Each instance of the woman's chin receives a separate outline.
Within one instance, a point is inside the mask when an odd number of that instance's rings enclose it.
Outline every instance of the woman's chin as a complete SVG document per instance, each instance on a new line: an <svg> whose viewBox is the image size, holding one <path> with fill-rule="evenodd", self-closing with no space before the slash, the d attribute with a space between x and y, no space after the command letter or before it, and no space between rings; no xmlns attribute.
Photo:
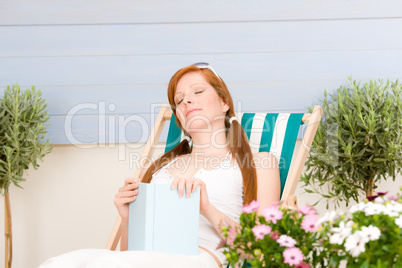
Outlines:
<svg viewBox="0 0 402 268"><path fill-rule="evenodd" d="M186 127L186 131L191 134L204 133L212 131L211 125L206 123L205 121L199 120L195 120L192 122L187 126Z"/></svg>
<svg viewBox="0 0 402 268"><path fill-rule="evenodd" d="M185 121L187 121L185 125L186 125L186 129L190 134L192 131L196 131L203 130L204 133L206 130L210 130L212 129L211 124L211 122L207 117L203 116L195 115L197 116L191 116Z"/></svg>

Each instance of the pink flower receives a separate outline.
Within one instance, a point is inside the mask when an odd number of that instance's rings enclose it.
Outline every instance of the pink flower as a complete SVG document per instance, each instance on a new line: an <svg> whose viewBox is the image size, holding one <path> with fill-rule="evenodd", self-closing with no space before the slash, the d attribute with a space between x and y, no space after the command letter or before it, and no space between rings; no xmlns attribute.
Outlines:
<svg viewBox="0 0 402 268"><path fill-rule="evenodd" d="M249 205L247 205L243 206L243 212L246 213L252 213L257 211L260 205L260 202L258 201L253 200Z"/></svg>
<svg viewBox="0 0 402 268"><path fill-rule="evenodd" d="M398 201L399 200L399 196L398 196L390 195L392 196L388 196L387 199L390 200Z"/></svg>
<svg viewBox="0 0 402 268"><path fill-rule="evenodd" d="M285 247L294 247L296 245L297 241L291 237L286 235L281 235L277 241L275 242L279 243L280 246Z"/></svg>
<svg viewBox="0 0 402 268"><path fill-rule="evenodd" d="M283 215L283 211L279 210L279 207L274 205L272 206L266 207L263 211L263 215L268 222L271 221L275 224L278 222L276 221L282 219Z"/></svg>
<svg viewBox="0 0 402 268"><path fill-rule="evenodd" d="M285 249L283 253L284 259L284 263L286 263L290 265L290 266L299 265L304 260L304 256L300 249L296 247L292 247L294 248L289 248Z"/></svg>
<svg viewBox="0 0 402 268"><path fill-rule="evenodd" d="M236 237L236 231L235 227L232 226L229 230L228 234L227 243L228 244L232 244L234 241Z"/></svg>
<svg viewBox="0 0 402 268"><path fill-rule="evenodd" d="M310 265L306 263L302 263L300 264L295 266L295 268L310 268Z"/></svg>
<svg viewBox="0 0 402 268"><path fill-rule="evenodd" d="M307 205L303 207L299 206L298 208L299 212L300 212L305 215L308 215L317 214L317 213L314 207Z"/></svg>
<svg viewBox="0 0 402 268"><path fill-rule="evenodd" d="M275 241L279 238L279 232L276 230L270 233L270 235L271 239Z"/></svg>
<svg viewBox="0 0 402 268"><path fill-rule="evenodd" d="M263 239L265 235L270 233L272 229L270 226L265 225L261 224L262 225L257 225L252 228L252 230L257 239Z"/></svg>
<svg viewBox="0 0 402 268"><path fill-rule="evenodd" d="M305 231L313 233L314 232L319 228L319 226L318 222L319 218L313 215L307 215L303 220L301 224L302 229L306 230Z"/></svg>

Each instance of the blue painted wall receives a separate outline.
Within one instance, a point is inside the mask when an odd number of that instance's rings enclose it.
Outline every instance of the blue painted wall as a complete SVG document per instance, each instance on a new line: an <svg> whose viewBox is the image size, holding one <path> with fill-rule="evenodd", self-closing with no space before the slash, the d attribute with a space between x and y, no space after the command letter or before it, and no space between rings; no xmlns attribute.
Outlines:
<svg viewBox="0 0 402 268"><path fill-rule="evenodd" d="M25 88L33 85L42 90L49 106L50 121L49 138L53 144L127 142L144 142L148 136L155 112L162 103L167 102L166 88L171 75L178 69L194 62L209 61L230 87L237 111L283 111L304 112L306 107L322 98L324 88L330 91L348 83L347 76L360 80L383 78L394 80L402 77L402 1L351 0L317 1L298 0L222 1L201 0L197 1L130 1L126 0L110 1L86 1L2 0L0 4L0 89L17 82Z"/></svg>

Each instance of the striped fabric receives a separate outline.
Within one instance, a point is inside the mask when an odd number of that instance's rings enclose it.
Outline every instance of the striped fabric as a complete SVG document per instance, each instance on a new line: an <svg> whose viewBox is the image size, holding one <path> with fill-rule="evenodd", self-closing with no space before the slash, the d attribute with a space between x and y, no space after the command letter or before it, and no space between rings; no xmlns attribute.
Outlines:
<svg viewBox="0 0 402 268"><path fill-rule="evenodd" d="M281 192L283 191L291 163L297 137L302 121L303 113L244 113L235 115L241 124L249 140L251 149L253 153L262 152L270 152L276 157L279 163L281 186ZM183 138L182 133L175 123L174 116L172 113L165 152L169 151L177 145Z"/></svg>

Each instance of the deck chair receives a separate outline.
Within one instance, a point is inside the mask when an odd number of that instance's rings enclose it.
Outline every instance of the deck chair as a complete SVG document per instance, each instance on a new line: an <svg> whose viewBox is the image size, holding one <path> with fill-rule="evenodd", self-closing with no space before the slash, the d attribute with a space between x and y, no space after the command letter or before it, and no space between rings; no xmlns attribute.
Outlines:
<svg viewBox="0 0 402 268"><path fill-rule="evenodd" d="M319 123L322 115L322 108L317 105L311 114L293 113L252 113L236 114L237 117L249 139L251 149L253 153L260 152L270 152L277 157L279 164L281 184L281 199L288 206L293 207L297 205L297 199L294 194L317 129ZM183 138L182 132L175 123L174 117L169 104L163 104L142 155L143 159L151 159L166 121L170 121L169 130L165 150L167 152L178 144ZM122 220L118 216L106 246L110 250L115 250L120 239L121 233L120 225ZM294 150L300 127L304 123L306 127L303 128L304 135L301 144L297 150ZM141 170L137 168L134 177L139 177Z"/></svg>

